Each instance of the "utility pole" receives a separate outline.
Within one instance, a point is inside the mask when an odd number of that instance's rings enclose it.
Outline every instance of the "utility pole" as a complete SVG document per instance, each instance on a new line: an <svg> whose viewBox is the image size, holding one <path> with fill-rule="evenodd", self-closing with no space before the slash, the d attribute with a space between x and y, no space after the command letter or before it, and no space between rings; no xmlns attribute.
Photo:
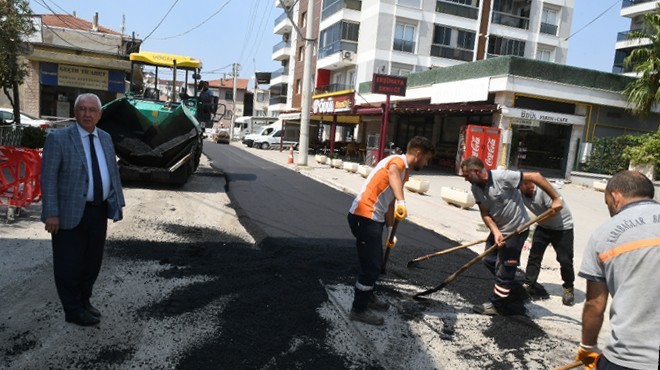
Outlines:
<svg viewBox="0 0 660 370"><path fill-rule="evenodd" d="M233 63L233 80L232 111L232 115L230 121L230 127L229 131L230 137L230 141L233 140L233 135L235 119L236 111L236 103L237 87L237 83L238 73L240 65L237 63Z"/></svg>
<svg viewBox="0 0 660 370"><path fill-rule="evenodd" d="M308 162L309 132L311 99L312 93L311 89L312 85L311 81L312 75L312 62L314 42L314 6L315 0L308 0L308 5L306 19L305 54L302 87L301 114L301 124L299 142L299 147L298 164L307 166Z"/></svg>

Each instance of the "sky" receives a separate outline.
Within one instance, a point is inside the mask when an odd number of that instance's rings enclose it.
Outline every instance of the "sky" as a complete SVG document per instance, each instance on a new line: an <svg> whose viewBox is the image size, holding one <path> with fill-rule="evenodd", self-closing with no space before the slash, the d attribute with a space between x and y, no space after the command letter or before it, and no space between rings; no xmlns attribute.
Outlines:
<svg viewBox="0 0 660 370"><path fill-rule="evenodd" d="M281 67L278 63L271 60L273 46L281 40L281 36L273 34L274 20L282 13L282 9L275 7L276 0L74 0L29 0L34 14L72 14L75 10L76 16L91 21L95 12L99 12L99 25L121 32L122 16L125 16L125 33L129 35L135 32L136 37L145 40L141 50L190 56L203 61L202 77L208 80L225 78L230 74L233 63L240 63L239 78L252 79L255 71L271 72ZM567 61L568 65L609 72L612 68L617 33L629 29L629 20L620 16L621 0L574 0L574 13Z"/></svg>

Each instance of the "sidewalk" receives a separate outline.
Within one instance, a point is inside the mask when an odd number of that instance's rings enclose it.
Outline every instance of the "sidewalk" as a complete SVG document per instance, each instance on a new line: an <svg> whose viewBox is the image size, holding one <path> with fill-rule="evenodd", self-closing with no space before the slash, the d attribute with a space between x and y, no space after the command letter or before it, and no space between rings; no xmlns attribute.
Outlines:
<svg viewBox="0 0 660 370"><path fill-rule="evenodd" d="M539 324L549 331L566 340L578 340L582 311L586 290L586 281L577 276L588 239L595 229L610 218L602 193L585 186L567 183L550 178L551 182L558 188L573 215L575 240L574 247L575 290L576 304L570 307L561 304L562 282L554 249L550 247L546 250L538 282L544 285L551 296L548 300L534 301L527 307L530 315L540 321ZM408 220L456 241L456 245L472 242L485 238L488 232L480 217L480 213L476 205L469 209L463 209L446 203L440 196L442 186L470 191L470 184L459 175L425 169L410 175L430 182L430 189L423 195L406 190L405 195L408 212ZM298 165L299 153L294 151L294 164L287 164L288 150L264 150L247 147L239 142L232 142L233 146L297 172L351 195L357 195L365 180L360 174L349 172L343 169L332 168L328 165L316 163L314 155L309 155L306 166ZM609 321L607 317L600 333L600 342L605 343L609 332ZM529 250L524 248L521 258L521 270L526 267ZM469 248L476 253L483 253L484 245L480 244Z"/></svg>

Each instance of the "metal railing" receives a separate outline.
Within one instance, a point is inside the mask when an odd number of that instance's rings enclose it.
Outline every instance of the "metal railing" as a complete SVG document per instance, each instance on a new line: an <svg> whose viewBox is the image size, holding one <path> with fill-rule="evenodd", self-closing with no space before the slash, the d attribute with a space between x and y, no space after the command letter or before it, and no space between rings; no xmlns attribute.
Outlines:
<svg viewBox="0 0 660 370"><path fill-rule="evenodd" d="M276 18L274 22L274 26L276 26L281 22L288 18L286 12L283 12L281 15Z"/></svg>
<svg viewBox="0 0 660 370"><path fill-rule="evenodd" d="M617 35L617 41L623 41L628 40L630 39L629 35L636 32L638 33L642 33L645 31L641 29L634 29L636 30L631 30L619 32Z"/></svg>
<svg viewBox="0 0 660 370"><path fill-rule="evenodd" d="M529 29L529 17L522 17L507 13L500 12L496 11L493 11L492 20L493 23L499 24L512 27L523 29Z"/></svg>
<svg viewBox="0 0 660 370"><path fill-rule="evenodd" d="M650 2L655 0L623 0L622 3L622 8L624 8L640 4Z"/></svg>
<svg viewBox="0 0 660 370"><path fill-rule="evenodd" d="M288 75L289 71L290 70L286 67L283 67L271 73L271 79L273 79L284 75Z"/></svg>
<svg viewBox="0 0 660 370"><path fill-rule="evenodd" d="M318 54L318 59L323 58L328 56L342 51L346 51L357 52L357 42L341 41L337 41L339 42L334 42L319 49Z"/></svg>
<svg viewBox="0 0 660 370"><path fill-rule="evenodd" d="M276 97L272 97L269 99L269 103L270 105L281 104L286 104L287 100L287 96L274 96Z"/></svg>
<svg viewBox="0 0 660 370"><path fill-rule="evenodd" d="M23 126L19 126L12 124L0 124L0 146L19 146L22 138L23 132Z"/></svg>
<svg viewBox="0 0 660 370"><path fill-rule="evenodd" d="M321 15L321 21L328 17L332 15L345 8L360 11L361 9L361 0L341 0L335 2L324 8L322 8Z"/></svg>
<svg viewBox="0 0 660 370"><path fill-rule="evenodd" d="M394 39L393 49L399 51L408 52L413 53L415 48L415 42L401 39Z"/></svg>
<svg viewBox="0 0 660 370"><path fill-rule="evenodd" d="M274 53L283 49L287 47L290 47L290 42L288 41L282 41L280 42L274 46L273 47L273 53Z"/></svg>
<svg viewBox="0 0 660 370"><path fill-rule="evenodd" d="M472 50L461 49L455 48L439 45L431 45L431 56L441 57L446 58L459 60L466 61L472 61L474 54Z"/></svg>
<svg viewBox="0 0 660 370"><path fill-rule="evenodd" d="M320 86L315 88L315 94L319 94L328 93L346 90L351 90L355 88L351 85L343 84L330 84L328 85Z"/></svg>
<svg viewBox="0 0 660 370"><path fill-rule="evenodd" d="M467 18L476 19L478 18L479 8L461 4L451 2L441 1L440 0L436 2L436 12L454 15Z"/></svg>
<svg viewBox="0 0 660 370"><path fill-rule="evenodd" d="M546 34L555 35L556 37L557 33L558 27L557 25L541 22L540 28L540 32Z"/></svg>

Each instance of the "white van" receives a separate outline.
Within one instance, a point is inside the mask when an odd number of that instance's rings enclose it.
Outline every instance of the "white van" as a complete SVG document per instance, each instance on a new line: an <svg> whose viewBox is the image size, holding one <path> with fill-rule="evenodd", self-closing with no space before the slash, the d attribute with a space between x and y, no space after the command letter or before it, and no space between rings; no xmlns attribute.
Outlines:
<svg viewBox="0 0 660 370"><path fill-rule="evenodd" d="M275 130L279 130L281 127L280 121L263 127L258 133L245 135L241 142L249 147L253 147L255 142L259 142L263 141L262 138L272 134Z"/></svg>

